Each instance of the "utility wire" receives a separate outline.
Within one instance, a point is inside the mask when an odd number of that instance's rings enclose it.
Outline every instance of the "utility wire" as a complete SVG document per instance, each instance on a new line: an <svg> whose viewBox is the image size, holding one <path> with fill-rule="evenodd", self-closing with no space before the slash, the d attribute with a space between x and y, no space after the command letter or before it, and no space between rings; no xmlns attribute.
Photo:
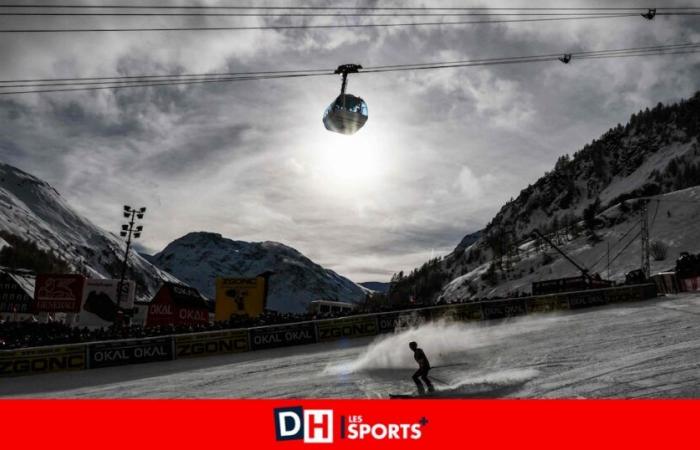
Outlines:
<svg viewBox="0 0 700 450"><path fill-rule="evenodd" d="M624 14L614 14L602 16L593 16L553 17L522 19L507 19L464 21L432 22L408 22L347 24L286 25L237 26L219 27L199 27L123 28L75 28L51 29L41 28L0 29L0 33L70 33L93 32L141 32L164 31L229 31L262 30L324 29L373 28L379 28L421 26L466 25L481 24L539 22L600 19L638 17L637 13L626 13Z"/></svg>
<svg viewBox="0 0 700 450"><path fill-rule="evenodd" d="M612 264L629 246L636 241L636 240L641 234L641 230L640 230L614 257L610 260L610 264Z"/></svg>
<svg viewBox="0 0 700 450"><path fill-rule="evenodd" d="M215 13L187 12L183 13L137 12L122 13L118 12L68 12L0 12L0 16L31 16L94 17L213 17L421 17L430 16L453 17L476 16L577 16L585 15L592 16L607 16L621 14L617 12L514 12L446 12L442 13L436 12L395 12L387 13L367 12L345 13L279 13L269 12L223 13L219 12ZM679 12L663 13L666 14L688 14Z"/></svg>
<svg viewBox="0 0 700 450"><path fill-rule="evenodd" d="M135 84L121 84L105 86L89 87L82 87L62 89L32 90L21 91L1 92L0 95L35 93L48 93L74 91L89 91L109 89L115 89L131 87L169 86L211 83L269 79L290 78L312 77L333 74L332 72L327 74L322 73L310 74L299 74L275 76L274 75L254 77L219 78L213 79L190 80L176 81L154 82Z"/></svg>
<svg viewBox="0 0 700 450"><path fill-rule="evenodd" d="M357 10L402 11L429 10L452 11L480 11L484 10L505 11L636 11L647 11L649 7L565 7L561 8L551 7L517 7L513 8L503 7L429 7L425 6L413 7L336 6L281 6L229 5L220 6L208 5L122 5L117 4L107 5L61 4L50 5L45 4L7 4L0 7L5 8L14 8L37 9L42 8L59 9L155 9L176 10L180 9L223 10ZM657 9L670 10L691 10L700 9L700 7L664 7Z"/></svg>
<svg viewBox="0 0 700 450"><path fill-rule="evenodd" d="M639 227L639 222L635 221L631 227L619 238L614 242L611 248L614 248L617 244L622 242L638 225ZM589 267L592 271L607 255L607 253L602 253L604 254Z"/></svg>
<svg viewBox="0 0 700 450"><path fill-rule="evenodd" d="M331 69L311 69L309 70L293 70L273 71L190 74L152 75L109 77L4 80L0 81L0 95L106 89L114 89L126 87L138 87L176 85L285 78L294 78L333 75L335 71ZM376 73L463 67L550 61L558 60L561 54L547 54L530 56L466 60L447 62L376 66L363 69L358 73ZM685 43L665 46L656 46L593 51L584 51L572 54L578 58L642 56L672 54L679 51L689 52L693 51L700 52L700 43ZM31 90L3 91L3 89L19 89L21 88L36 88ZM40 89L48 87L53 89Z"/></svg>
<svg viewBox="0 0 700 450"><path fill-rule="evenodd" d="M333 68L325 68L321 69L315 69L268 71L242 72L210 73L188 74L156 75L122 76L112 77L55 78L47 79L28 79L0 80L0 83L57 81L111 80L116 79L183 77L223 76L283 74L333 71ZM452 65L467 63L482 63L537 58L544 58L559 57L563 53L550 53L548 54L476 59L451 61L373 66L362 69L360 73L370 69L411 68L419 66ZM574 57L579 58L609 54L616 55L628 53L648 52L700 48L700 42L672 44L626 48L589 51L582 51L570 53Z"/></svg>
<svg viewBox="0 0 700 450"><path fill-rule="evenodd" d="M313 73L330 74L334 72L334 68L325 68L323 69L289 70L244 72L209 73L187 74L157 75L150 74L146 75L107 77L60 78L40 79L26 79L0 80L0 88L17 87L7 85L18 83L29 83L33 86L42 86L38 83L47 83L68 82L67 84L85 84L92 81L163 81L195 78L236 77L242 76L251 77L262 75L295 74L304 74ZM539 55L462 60L443 62L385 65L368 67L359 73L374 71L391 71L387 69L399 69L410 70L424 68L439 68L462 67L477 65L486 65L498 63L550 61L560 58L562 53L552 53ZM685 43L660 46L652 46L618 49L591 51L584 51L571 53L572 57L576 59L592 58L600 56L612 57L633 56L642 56L658 54L675 54L668 52L686 50L697 51L700 47L700 43Z"/></svg>
<svg viewBox="0 0 700 450"><path fill-rule="evenodd" d="M660 204L660 200L657 199L656 202L656 206L654 214L650 225L649 226L649 233L651 233L651 231L654 225L656 219Z"/></svg>

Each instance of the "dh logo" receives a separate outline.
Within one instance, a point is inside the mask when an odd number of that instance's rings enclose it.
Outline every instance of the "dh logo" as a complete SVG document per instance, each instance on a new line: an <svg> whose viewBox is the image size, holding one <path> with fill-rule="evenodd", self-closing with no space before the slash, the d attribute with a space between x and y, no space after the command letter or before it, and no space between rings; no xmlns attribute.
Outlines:
<svg viewBox="0 0 700 450"><path fill-rule="evenodd" d="M278 441L303 439L304 443L333 443L333 410L305 410L300 406L298 407L278 408L274 409L275 428L276 438Z"/></svg>

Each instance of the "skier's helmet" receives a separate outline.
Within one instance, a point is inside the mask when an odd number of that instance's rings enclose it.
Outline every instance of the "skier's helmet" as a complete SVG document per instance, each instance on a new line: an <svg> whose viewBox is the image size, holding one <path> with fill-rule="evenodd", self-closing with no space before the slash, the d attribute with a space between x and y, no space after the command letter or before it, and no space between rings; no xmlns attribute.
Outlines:
<svg viewBox="0 0 700 450"><path fill-rule="evenodd" d="M409 346L411 350L415 350L418 346L416 342L414 341L413 341L409 343Z"/></svg>

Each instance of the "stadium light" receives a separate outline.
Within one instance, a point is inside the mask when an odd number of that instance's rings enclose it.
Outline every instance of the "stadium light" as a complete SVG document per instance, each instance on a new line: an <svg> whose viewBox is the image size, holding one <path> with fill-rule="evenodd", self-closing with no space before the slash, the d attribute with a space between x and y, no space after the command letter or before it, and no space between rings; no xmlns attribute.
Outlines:
<svg viewBox="0 0 700 450"><path fill-rule="evenodd" d="M146 207L134 208L128 205L123 205L123 214L125 218L130 219L127 224L122 224L120 234L121 237L126 237L126 247L123 260L120 280L117 291L117 308L120 309L121 299L126 272L128 264L128 257L132 239L136 239L141 237L143 226L141 225L135 226L136 219L143 219ZM117 322L121 316L117 314L117 319L115 319L115 326Z"/></svg>

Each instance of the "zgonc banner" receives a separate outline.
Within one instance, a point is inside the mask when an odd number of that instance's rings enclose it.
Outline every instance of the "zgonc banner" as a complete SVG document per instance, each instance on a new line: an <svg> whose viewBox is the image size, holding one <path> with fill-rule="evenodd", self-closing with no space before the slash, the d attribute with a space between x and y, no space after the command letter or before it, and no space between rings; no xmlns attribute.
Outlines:
<svg viewBox="0 0 700 450"><path fill-rule="evenodd" d="M229 320L232 315L246 315L250 317L257 317L262 313L265 307L265 295L266 281L264 277L260 276L253 278L226 278L220 277L216 279L216 308L215 319L218 321Z"/></svg>
<svg viewBox="0 0 700 450"><path fill-rule="evenodd" d="M76 313L80 311L85 283L85 279L82 275L68 274L39 274L36 279L35 288L34 303L33 308L35 312L45 312L52 313L59 312Z"/></svg>
<svg viewBox="0 0 700 450"><path fill-rule="evenodd" d="M96 328L108 327L113 324L120 310L130 309L134 307L135 287L135 283L130 280L125 280L122 284L119 280L111 279L87 279L85 286L81 310L79 316L78 322L81 327ZM118 302L118 292L121 283L122 292Z"/></svg>
<svg viewBox="0 0 700 450"><path fill-rule="evenodd" d="M82 370L86 368L86 346L82 344L42 348L41 347L0 352L0 377L7 376L35 374L75 370Z"/></svg>

